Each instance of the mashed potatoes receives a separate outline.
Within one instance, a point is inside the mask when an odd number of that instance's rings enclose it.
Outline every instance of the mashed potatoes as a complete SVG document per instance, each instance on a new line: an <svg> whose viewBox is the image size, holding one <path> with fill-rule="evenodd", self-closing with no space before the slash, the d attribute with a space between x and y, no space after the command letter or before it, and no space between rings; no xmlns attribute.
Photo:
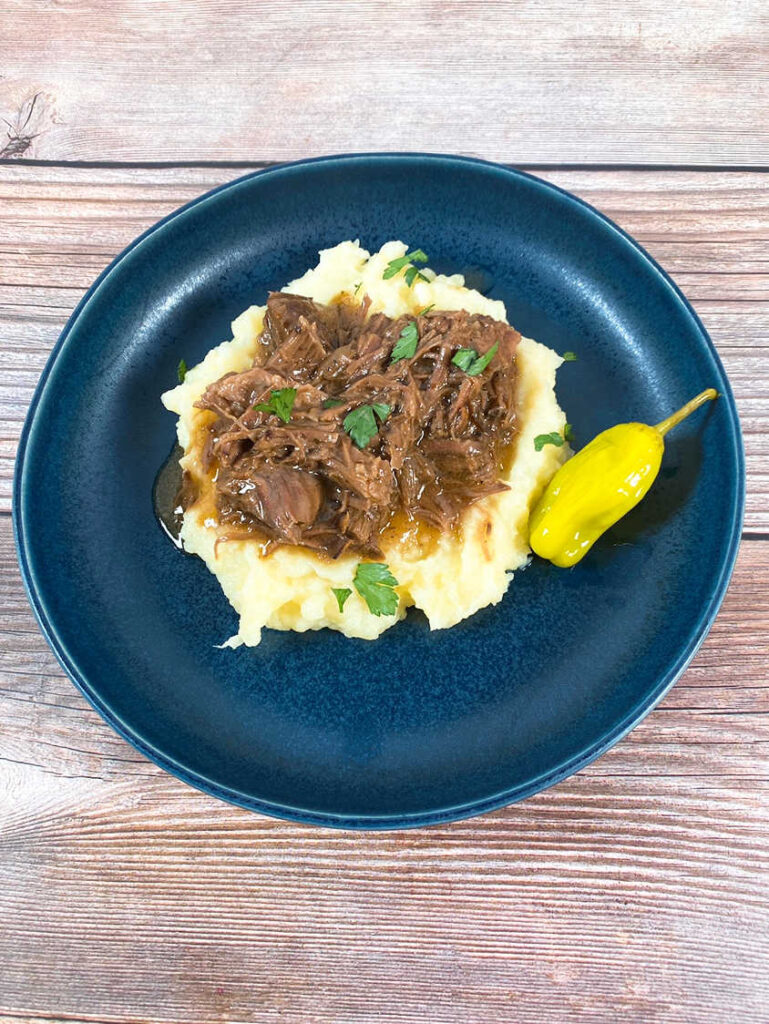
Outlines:
<svg viewBox="0 0 769 1024"><path fill-rule="evenodd" d="M259 644L263 627L300 631L329 627L352 637L374 639L397 622L411 605L422 609L433 629L447 628L502 598L512 578L511 572L525 564L529 556L527 523L530 508L569 451L548 444L537 453L533 442L536 435L563 431L565 419L554 394L555 374L562 360L553 350L525 337L517 349L518 380L517 408L519 429L512 458L503 479L510 489L485 498L465 511L460 530L440 534L411 527L384 536L384 559L398 581L399 607L397 616L374 616L351 585L360 557L344 554L335 561L300 547L278 547L267 554L259 538L225 539L226 529L218 524L210 492L185 511L181 539L187 551L201 556L241 618L238 633L228 641L230 646ZM432 305L439 310L464 310L506 321L505 305L466 288L462 276L436 276L429 270L409 288L401 274L384 281L383 272L390 261L407 253L403 242L389 242L372 256L351 240L320 253L319 265L283 289L327 304L345 292L359 299L368 294L374 310L395 317ZM200 431L212 414L194 407L207 385L229 372L240 372L252 365L265 307L250 307L232 323L233 339L214 348L201 363L189 370L183 383L161 396L166 407L178 415L178 440L185 452L181 465L206 485L200 462ZM341 613L331 588L353 588Z"/></svg>

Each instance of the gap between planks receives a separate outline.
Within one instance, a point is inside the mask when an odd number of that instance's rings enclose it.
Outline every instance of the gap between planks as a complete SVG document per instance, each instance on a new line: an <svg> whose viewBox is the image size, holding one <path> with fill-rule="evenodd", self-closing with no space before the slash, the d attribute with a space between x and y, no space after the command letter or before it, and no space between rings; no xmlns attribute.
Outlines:
<svg viewBox="0 0 769 1024"><path fill-rule="evenodd" d="M152 170L192 168L234 170L260 170L308 160L319 160L336 157L352 157L358 155L354 153L330 153L296 160L279 161L258 159L250 160L163 160L159 161L129 160L82 160L14 158L0 158L0 168L7 166L18 166L83 169L127 169ZM630 172L755 173L763 174L769 172L769 165L764 164L630 163L606 162L548 162L540 163L487 161L510 169L528 172L555 172L564 171L609 172L613 171ZM429 154L455 156L467 159L483 159L474 157L464 157L461 153ZM395 150L388 155L396 155ZM382 151L387 156L389 151Z"/></svg>

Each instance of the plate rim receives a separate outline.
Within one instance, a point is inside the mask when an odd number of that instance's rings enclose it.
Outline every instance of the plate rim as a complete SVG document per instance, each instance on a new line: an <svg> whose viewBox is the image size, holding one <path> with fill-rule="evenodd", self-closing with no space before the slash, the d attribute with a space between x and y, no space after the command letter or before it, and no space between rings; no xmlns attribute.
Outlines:
<svg viewBox="0 0 769 1024"><path fill-rule="evenodd" d="M389 830L441 825L486 813L521 801L582 770L617 743L655 708L688 666L709 631L726 594L741 541L746 489L745 460L741 425L731 385L716 348L694 308L674 280L634 237L589 203L557 185L519 168L473 157L449 154L402 151L335 154L276 164L254 170L219 185L170 212L131 241L97 276L75 307L51 351L33 393L18 442L12 490L12 518L14 538L24 589L42 634L68 677L105 722L144 756L186 784L228 803L272 817L297 823L353 830ZM571 756L546 773L482 799L439 808L386 815L353 815L320 811L262 800L218 783L193 770L145 740L102 699L78 667L49 616L28 561L23 519L24 465L37 410L55 364L83 309L129 254L166 225L224 191L260 177L280 175L318 164L347 164L371 161L394 162L405 160L475 166L507 177L522 178L542 190L556 193L600 222L641 257L694 325L702 343L719 370L723 383L721 394L730 412L737 476L728 544L709 598L674 661L641 701L617 724L579 754Z"/></svg>

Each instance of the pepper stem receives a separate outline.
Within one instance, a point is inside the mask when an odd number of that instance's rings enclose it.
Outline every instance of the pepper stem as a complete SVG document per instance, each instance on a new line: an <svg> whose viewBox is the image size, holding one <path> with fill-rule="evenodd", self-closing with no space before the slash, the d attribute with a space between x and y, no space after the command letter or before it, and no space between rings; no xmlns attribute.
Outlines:
<svg viewBox="0 0 769 1024"><path fill-rule="evenodd" d="M718 397L718 393L714 388L709 388L699 394L687 403L679 410L656 425L656 430L664 437L671 429L677 425L699 407L708 401L714 400Z"/></svg>

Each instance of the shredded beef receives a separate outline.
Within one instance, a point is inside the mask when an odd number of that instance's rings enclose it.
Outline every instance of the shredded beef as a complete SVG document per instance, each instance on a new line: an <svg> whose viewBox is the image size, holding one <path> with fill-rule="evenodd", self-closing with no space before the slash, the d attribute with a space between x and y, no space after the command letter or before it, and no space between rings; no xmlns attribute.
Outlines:
<svg viewBox="0 0 769 1024"><path fill-rule="evenodd" d="M369 314L369 302L323 306L301 296L273 292L269 297L255 365L244 372L226 375L208 387L197 405L217 414L204 448L206 468L216 467L215 484L219 513L224 521L256 528L274 543L301 545L335 557L347 550L370 556L379 556L381 534L397 511L441 529L451 528L470 503L506 488L499 480L501 460L515 433L515 354L520 335L508 325L483 315L435 311L416 318ZM361 450L342 426L346 416L363 404L387 404L391 410L374 438ZM253 406L270 401L271 391L289 387L297 391L289 422ZM451 362L458 350L466 347L483 356L495 345L499 346L487 368L474 377ZM393 363L390 356L403 328L416 321L419 341L414 356Z"/></svg>

